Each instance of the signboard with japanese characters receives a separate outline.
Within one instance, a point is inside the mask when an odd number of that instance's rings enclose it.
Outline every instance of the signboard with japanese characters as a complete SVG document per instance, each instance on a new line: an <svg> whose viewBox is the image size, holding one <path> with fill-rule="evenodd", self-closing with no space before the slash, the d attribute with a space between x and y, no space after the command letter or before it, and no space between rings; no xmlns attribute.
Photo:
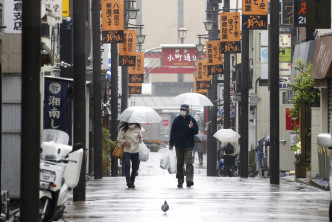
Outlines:
<svg viewBox="0 0 332 222"><path fill-rule="evenodd" d="M208 75L221 74L223 73L223 57L221 51L220 45L220 41L216 40L214 41L207 41L206 44L206 55L207 67L207 71Z"/></svg>
<svg viewBox="0 0 332 222"><path fill-rule="evenodd" d="M67 115L67 102L69 94L69 87L68 83L50 82L45 82L45 90L44 94L45 98L44 105L44 129L56 129L61 130L67 132L67 123L66 119Z"/></svg>
<svg viewBox="0 0 332 222"><path fill-rule="evenodd" d="M62 0L62 17L68 17L70 16L69 5L69 0Z"/></svg>
<svg viewBox="0 0 332 222"><path fill-rule="evenodd" d="M297 27L304 27L306 26L306 22L307 6L307 0L294 0L294 26Z"/></svg>
<svg viewBox="0 0 332 222"><path fill-rule="evenodd" d="M196 80L195 82L194 91L195 93L199 93L203 95L208 96L208 89L197 89L196 84Z"/></svg>
<svg viewBox="0 0 332 222"><path fill-rule="evenodd" d="M203 89L210 89L211 87L211 81L207 81L197 80L195 77L195 84L194 82L195 87L195 91L199 91Z"/></svg>
<svg viewBox="0 0 332 222"><path fill-rule="evenodd" d="M212 77L210 77L212 76L207 74L207 61L205 60L197 60L197 72L196 77L199 81L200 80L210 81Z"/></svg>
<svg viewBox="0 0 332 222"><path fill-rule="evenodd" d="M135 66L136 64L136 48L137 34L136 30L126 30L124 31L123 42L119 44L119 65L122 66Z"/></svg>
<svg viewBox="0 0 332 222"><path fill-rule="evenodd" d="M5 0L4 3L4 8L3 12L4 16L4 23L3 25L7 27L3 31L7 34L21 34L22 28L22 0Z"/></svg>
<svg viewBox="0 0 332 222"><path fill-rule="evenodd" d="M283 0L282 5L282 24L288 25L292 25L293 24L294 14L294 4L293 0Z"/></svg>
<svg viewBox="0 0 332 222"><path fill-rule="evenodd" d="M291 47L291 35L289 34L280 34L279 37L279 46L282 47Z"/></svg>
<svg viewBox="0 0 332 222"><path fill-rule="evenodd" d="M173 48L163 47L162 50L162 65L165 66L193 66L195 65L194 61L196 60L196 48Z"/></svg>
<svg viewBox="0 0 332 222"><path fill-rule="evenodd" d="M220 16L220 29L221 53L237 53L241 52L240 47L240 39L241 35L240 26L240 12L225 12L219 14Z"/></svg>
<svg viewBox="0 0 332 222"><path fill-rule="evenodd" d="M243 10L242 17L242 25L244 29L267 29L267 25L268 5L268 0L242 0L242 6Z"/></svg>
<svg viewBox="0 0 332 222"><path fill-rule="evenodd" d="M129 72L129 83L143 83L144 81L144 74L130 74Z"/></svg>
<svg viewBox="0 0 332 222"><path fill-rule="evenodd" d="M128 86L128 94L142 94L142 84L140 83L129 83Z"/></svg>
<svg viewBox="0 0 332 222"><path fill-rule="evenodd" d="M136 52L136 65L134 66L130 66L128 70L129 74L144 74L144 52Z"/></svg>
<svg viewBox="0 0 332 222"><path fill-rule="evenodd" d="M124 19L124 0L101 0L102 18L102 39L104 43L120 43L123 41Z"/></svg>
<svg viewBox="0 0 332 222"><path fill-rule="evenodd" d="M52 14L56 17L54 17L56 23L62 23L62 12L63 14L62 5L62 0L42 0L41 3L45 5L47 9L50 9Z"/></svg>
<svg viewBox="0 0 332 222"><path fill-rule="evenodd" d="M291 48L279 48L279 61L282 62L291 62Z"/></svg>

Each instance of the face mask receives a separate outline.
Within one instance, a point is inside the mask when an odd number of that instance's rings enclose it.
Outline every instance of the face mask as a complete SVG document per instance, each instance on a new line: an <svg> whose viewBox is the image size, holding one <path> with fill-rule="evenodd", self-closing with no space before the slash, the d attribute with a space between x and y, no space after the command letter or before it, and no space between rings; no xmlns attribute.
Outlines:
<svg viewBox="0 0 332 222"><path fill-rule="evenodd" d="M186 116L187 112L186 114L186 111L181 110L180 113L181 116Z"/></svg>
<svg viewBox="0 0 332 222"><path fill-rule="evenodd" d="M135 127L134 123L133 125L129 125L129 128L135 128Z"/></svg>

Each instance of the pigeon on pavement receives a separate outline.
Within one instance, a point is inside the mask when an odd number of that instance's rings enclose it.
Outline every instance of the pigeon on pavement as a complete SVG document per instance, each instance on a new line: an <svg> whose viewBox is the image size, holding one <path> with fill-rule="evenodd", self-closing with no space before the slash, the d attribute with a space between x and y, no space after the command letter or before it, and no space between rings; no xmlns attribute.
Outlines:
<svg viewBox="0 0 332 222"><path fill-rule="evenodd" d="M167 210L168 212L169 206L166 201L166 199L164 203L161 207L162 211L164 211L165 215Z"/></svg>

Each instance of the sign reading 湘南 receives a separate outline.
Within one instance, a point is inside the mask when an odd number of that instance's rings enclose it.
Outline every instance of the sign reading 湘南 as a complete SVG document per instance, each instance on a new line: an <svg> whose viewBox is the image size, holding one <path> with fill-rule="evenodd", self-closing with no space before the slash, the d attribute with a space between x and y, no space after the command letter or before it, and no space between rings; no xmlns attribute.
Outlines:
<svg viewBox="0 0 332 222"><path fill-rule="evenodd" d="M196 48L173 48L163 47L162 50L162 65L165 66L193 66L195 65L196 55Z"/></svg>
<svg viewBox="0 0 332 222"><path fill-rule="evenodd" d="M243 10L242 19L242 25L244 29L267 29L267 25L268 5L268 0L242 0L242 6Z"/></svg>
<svg viewBox="0 0 332 222"><path fill-rule="evenodd" d="M240 12L225 12L219 14L220 16L220 29L221 53L237 53L241 52L240 49L240 39L241 35L240 26Z"/></svg>
<svg viewBox="0 0 332 222"><path fill-rule="evenodd" d="M214 41L207 41L206 44L206 58L207 64L206 62L207 68L207 73L208 75L221 74L223 73L223 57L221 51L220 45L220 41L216 40Z"/></svg>
<svg viewBox="0 0 332 222"><path fill-rule="evenodd" d="M123 42L119 44L119 65L122 66L135 66L136 62L136 48L137 34L136 30L126 30L125 29L124 34Z"/></svg>
<svg viewBox="0 0 332 222"><path fill-rule="evenodd" d="M124 0L101 0L102 18L102 39L103 43L120 43L123 41L124 19Z"/></svg>

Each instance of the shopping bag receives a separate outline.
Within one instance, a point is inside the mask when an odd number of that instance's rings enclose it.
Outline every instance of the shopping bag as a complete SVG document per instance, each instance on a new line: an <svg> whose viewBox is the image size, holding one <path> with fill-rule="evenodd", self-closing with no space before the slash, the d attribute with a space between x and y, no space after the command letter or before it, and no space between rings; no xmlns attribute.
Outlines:
<svg viewBox="0 0 332 222"><path fill-rule="evenodd" d="M173 149L169 151L169 165L168 172L171 174L175 174L177 170L177 162L175 149Z"/></svg>
<svg viewBox="0 0 332 222"><path fill-rule="evenodd" d="M123 158L124 149L122 144L118 144L114 149L112 153L112 156L116 157L122 160Z"/></svg>
<svg viewBox="0 0 332 222"><path fill-rule="evenodd" d="M161 153L162 155L160 162L160 167L163 169L168 169L169 167L169 153L170 153L168 148L164 148L166 149L162 149Z"/></svg>
<svg viewBox="0 0 332 222"><path fill-rule="evenodd" d="M140 161L144 161L144 162L148 160L150 151L144 143L145 142L143 142L139 144L139 159Z"/></svg>

